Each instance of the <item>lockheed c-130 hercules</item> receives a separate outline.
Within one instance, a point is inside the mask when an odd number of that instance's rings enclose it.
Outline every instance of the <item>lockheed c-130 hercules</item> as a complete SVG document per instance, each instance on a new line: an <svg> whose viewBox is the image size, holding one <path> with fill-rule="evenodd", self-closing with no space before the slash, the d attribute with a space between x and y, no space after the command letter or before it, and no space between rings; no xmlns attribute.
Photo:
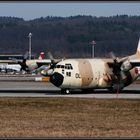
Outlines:
<svg viewBox="0 0 140 140"><path fill-rule="evenodd" d="M86 91L91 91L95 89L107 89L113 92L120 92L125 87L133 83L139 76L139 72L138 68L140 65L140 38L139 40L137 48L137 49L135 54L125 57L124 57L120 59L117 57L112 53L110 53L112 57L113 58L99 59L101 58L79 59L65 59L57 63L54 64L56 65L51 65L50 68L46 68L48 69L41 72L43 76L44 75L50 76L50 82L56 86L57 87L61 88L61 93L70 93L71 90L78 89Z"/></svg>

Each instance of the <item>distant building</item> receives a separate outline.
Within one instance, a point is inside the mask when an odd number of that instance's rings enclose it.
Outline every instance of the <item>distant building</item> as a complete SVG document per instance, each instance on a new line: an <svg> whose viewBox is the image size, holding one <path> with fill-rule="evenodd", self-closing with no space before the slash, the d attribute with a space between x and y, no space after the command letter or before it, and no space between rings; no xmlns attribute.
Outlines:
<svg viewBox="0 0 140 140"><path fill-rule="evenodd" d="M0 60L15 60L13 59L23 60L24 59L24 55L16 54L4 54L6 55L3 54L1 55L0 56ZM34 55L33 54L31 58L34 59ZM28 58L27 57L27 59L28 59Z"/></svg>

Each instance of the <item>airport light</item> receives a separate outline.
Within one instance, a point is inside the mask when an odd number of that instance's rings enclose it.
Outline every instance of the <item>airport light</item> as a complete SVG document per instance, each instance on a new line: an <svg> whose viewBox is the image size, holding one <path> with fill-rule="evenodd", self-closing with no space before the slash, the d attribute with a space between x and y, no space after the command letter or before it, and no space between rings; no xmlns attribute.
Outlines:
<svg viewBox="0 0 140 140"><path fill-rule="evenodd" d="M96 43L94 40L91 42L92 46L92 58L96 57L95 56L95 53L94 55L95 51L94 52Z"/></svg>
<svg viewBox="0 0 140 140"><path fill-rule="evenodd" d="M32 33L29 33L28 38L29 36L29 59L31 59L31 41Z"/></svg>

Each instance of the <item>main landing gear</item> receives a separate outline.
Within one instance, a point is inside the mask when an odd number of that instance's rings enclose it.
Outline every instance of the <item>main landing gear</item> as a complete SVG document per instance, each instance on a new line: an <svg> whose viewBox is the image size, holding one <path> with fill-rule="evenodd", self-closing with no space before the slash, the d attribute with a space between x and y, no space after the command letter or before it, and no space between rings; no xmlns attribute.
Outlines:
<svg viewBox="0 0 140 140"><path fill-rule="evenodd" d="M110 89L109 87L109 91L113 93L120 93L121 92L123 88L119 85L118 84L114 84Z"/></svg>
<svg viewBox="0 0 140 140"><path fill-rule="evenodd" d="M68 89L61 89L61 94L70 94L70 90Z"/></svg>

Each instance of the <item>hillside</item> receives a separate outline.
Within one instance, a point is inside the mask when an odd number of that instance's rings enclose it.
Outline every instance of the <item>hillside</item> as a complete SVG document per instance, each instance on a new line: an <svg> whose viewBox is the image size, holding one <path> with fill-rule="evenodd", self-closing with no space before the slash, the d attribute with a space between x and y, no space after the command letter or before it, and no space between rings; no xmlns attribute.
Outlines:
<svg viewBox="0 0 140 140"><path fill-rule="evenodd" d="M109 17L101 17L83 16L77 15L79 16L65 17L67 18L57 17L47 17L43 18L43 17L28 21L23 20L25 19L14 17L0 17L0 54L23 54L28 51L29 41L28 35L30 32L33 34L32 39L32 53L36 56L42 51L46 52L51 51L56 58L69 57L91 57L92 44L90 44L92 40L96 40L95 53L95 57L106 57L111 50L118 56L122 56L131 54L135 52L140 34L140 16L130 16L124 15Z"/></svg>

